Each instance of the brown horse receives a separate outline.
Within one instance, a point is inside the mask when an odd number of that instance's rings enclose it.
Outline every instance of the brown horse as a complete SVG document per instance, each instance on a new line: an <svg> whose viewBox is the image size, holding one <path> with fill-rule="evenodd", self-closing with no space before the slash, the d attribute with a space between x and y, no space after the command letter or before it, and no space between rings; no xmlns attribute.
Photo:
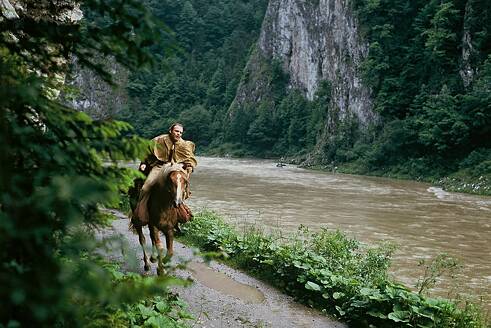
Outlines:
<svg viewBox="0 0 491 328"><path fill-rule="evenodd" d="M182 169L182 165L169 163L155 169L159 170L157 175L153 181L148 194L147 208L148 212L148 220L142 220L134 214L131 219L131 228L138 234L140 244L143 250L144 268L147 272L150 268L150 264L145 249L145 237L143 233L143 226L148 224L152 246L152 255L149 259L154 262L158 259L158 264L157 273L160 275L164 273L164 262L170 259L173 254L173 244L174 230L179 223L190 221L191 215L186 205L184 205L184 198L189 186L187 173ZM165 258L163 255L163 245L161 240L159 230L165 235L167 252Z"/></svg>

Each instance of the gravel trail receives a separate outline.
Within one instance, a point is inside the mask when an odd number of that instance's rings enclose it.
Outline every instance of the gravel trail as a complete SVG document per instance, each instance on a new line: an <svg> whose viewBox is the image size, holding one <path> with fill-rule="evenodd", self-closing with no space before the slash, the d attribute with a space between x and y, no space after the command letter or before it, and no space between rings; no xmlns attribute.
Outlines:
<svg viewBox="0 0 491 328"><path fill-rule="evenodd" d="M175 241L173 264L187 262L186 269L180 269L176 271L177 275L184 278L192 278L193 284L187 287L173 287L174 291L189 305L188 309L196 318L194 322L190 322L193 327L278 327L285 328L302 327L348 328L345 324L339 323L317 311L297 303L292 298L280 292L276 289L240 271L214 261L208 264L204 263L201 257L195 255L192 249ZM113 221L112 227L100 232L99 237L110 240L109 244L108 257L113 260L122 261L124 257L128 259L125 264L123 269L147 275L156 274L156 265L152 265L150 272L144 272L141 250L137 236L128 231L128 219L122 213L110 210L119 219ZM126 256L121 251L123 244ZM147 245L150 239L147 235Z"/></svg>

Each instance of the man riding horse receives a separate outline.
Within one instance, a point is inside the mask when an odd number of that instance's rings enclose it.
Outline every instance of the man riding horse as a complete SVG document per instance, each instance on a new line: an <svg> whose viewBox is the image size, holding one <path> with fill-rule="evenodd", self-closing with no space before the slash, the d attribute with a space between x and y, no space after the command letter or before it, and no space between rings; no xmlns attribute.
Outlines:
<svg viewBox="0 0 491 328"><path fill-rule="evenodd" d="M147 177L143 184L143 180L135 181L135 185L133 189L133 195L139 191L138 201L134 207L133 216L133 220L139 221L140 224L144 225L148 223L148 199L150 191L165 163L176 163L180 164L187 174L188 182L192 173L197 165L197 162L194 154L195 146L193 142L182 139L183 125L179 123L173 123L169 129L168 134L159 135L151 140L154 142L154 147L144 161L140 162L139 170L144 173ZM179 209L180 217L180 222L188 222L192 216L190 209L187 205L181 204ZM185 199L190 197L189 183L186 192ZM130 191L130 197L132 196Z"/></svg>

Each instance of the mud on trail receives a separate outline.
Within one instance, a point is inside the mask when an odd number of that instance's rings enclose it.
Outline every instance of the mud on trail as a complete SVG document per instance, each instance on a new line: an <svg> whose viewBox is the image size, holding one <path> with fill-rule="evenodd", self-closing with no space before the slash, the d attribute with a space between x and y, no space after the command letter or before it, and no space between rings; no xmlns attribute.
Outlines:
<svg viewBox="0 0 491 328"><path fill-rule="evenodd" d="M213 261L208 264L204 263L201 257L194 255L192 249L175 241L173 264L188 262L186 268L178 270L174 273L181 278L191 278L194 282L188 287L172 287L174 291L189 305L188 309L196 319L188 323L193 327L276 327L287 328L300 327L346 328L347 326L327 317L320 312L294 302L292 298L282 293L270 286L237 270L217 262ZM125 244L126 261L123 268L128 271L137 272L147 275L156 275L156 269L154 264L148 273L143 270L142 252L136 235L128 231L128 218L118 211L111 211L118 219L113 221L112 227L102 231L99 235L101 239L108 239L109 250L107 255L110 259L120 262L124 260L120 245ZM151 246L146 228L147 246Z"/></svg>

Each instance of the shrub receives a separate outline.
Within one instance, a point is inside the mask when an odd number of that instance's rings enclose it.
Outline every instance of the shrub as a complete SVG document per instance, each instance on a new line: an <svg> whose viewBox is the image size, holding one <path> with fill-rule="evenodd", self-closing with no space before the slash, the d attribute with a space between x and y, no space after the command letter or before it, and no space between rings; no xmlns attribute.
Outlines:
<svg viewBox="0 0 491 328"><path fill-rule="evenodd" d="M376 247L368 247L338 231L322 230L318 232L310 232L306 227L300 227L296 234L287 238L273 235L266 235L254 229L247 229L244 234L239 234L216 215L210 212L204 212L197 215L192 222L184 227L184 240L194 244L206 250L225 252L231 262L264 278L304 303L323 310L358 326L397 327L485 327L485 322L481 313L474 305L467 304L463 309L450 300L427 298L388 278L387 274L391 255L394 250L394 246L382 244Z"/></svg>

